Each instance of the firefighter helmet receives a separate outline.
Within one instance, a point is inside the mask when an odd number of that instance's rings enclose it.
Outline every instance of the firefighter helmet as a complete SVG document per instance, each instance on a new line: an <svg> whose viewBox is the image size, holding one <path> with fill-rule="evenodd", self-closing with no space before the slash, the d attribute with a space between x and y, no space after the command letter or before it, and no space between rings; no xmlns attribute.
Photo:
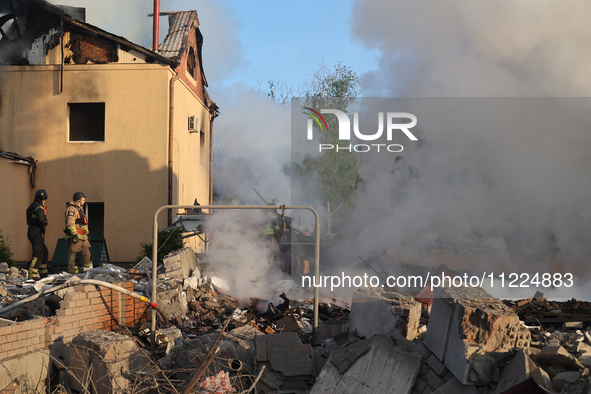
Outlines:
<svg viewBox="0 0 591 394"><path fill-rule="evenodd" d="M83 199L81 198L86 198L85 194L82 192L75 192L73 196L73 201L77 201Z"/></svg>
<svg viewBox="0 0 591 394"><path fill-rule="evenodd" d="M47 200L48 196L48 195L45 189L38 189L35 194L35 198L41 200Z"/></svg>

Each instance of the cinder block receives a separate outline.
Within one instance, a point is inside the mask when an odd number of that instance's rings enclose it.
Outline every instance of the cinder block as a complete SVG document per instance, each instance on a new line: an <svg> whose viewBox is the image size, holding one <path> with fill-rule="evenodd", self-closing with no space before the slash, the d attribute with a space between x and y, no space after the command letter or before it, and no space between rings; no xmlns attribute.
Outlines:
<svg viewBox="0 0 591 394"><path fill-rule="evenodd" d="M443 384L443 380L432 370L429 370L426 374L425 376L426 382L431 388L435 390Z"/></svg>
<svg viewBox="0 0 591 394"><path fill-rule="evenodd" d="M310 344L292 345L282 347L274 346L269 348L269 361L273 370L280 372L287 377L314 375L314 353Z"/></svg>
<svg viewBox="0 0 591 394"><path fill-rule="evenodd" d="M133 339L110 332L92 331L75 337L70 348L70 353L71 359L79 363L80 367L73 370L77 377L81 377L87 371L92 369L92 375L90 376L97 393L119 393L126 388L128 383L122 375L130 370L130 359L137 350ZM79 391L82 387L73 387Z"/></svg>
<svg viewBox="0 0 591 394"><path fill-rule="evenodd" d="M436 373L443 378L445 371L446 373L447 369L432 353L427 360L427 362L429 365L434 371Z"/></svg>
<svg viewBox="0 0 591 394"><path fill-rule="evenodd" d="M467 287L446 287L435 289L434 296L427 334L424 343L447 368L464 384L490 384L490 376L483 376L483 371L488 367L484 364L494 363L496 358L505 352L516 347L528 347L531 339L529 331L519 325L519 318L512 310L481 288Z"/></svg>
<svg viewBox="0 0 591 394"><path fill-rule="evenodd" d="M358 334L368 337L375 335L388 335L394 330L398 330L407 340L413 340L417 335L418 328L421 310L421 304L410 297L394 292L387 292L380 288L360 288L353 293L353 297L349 322L349 330L356 330Z"/></svg>

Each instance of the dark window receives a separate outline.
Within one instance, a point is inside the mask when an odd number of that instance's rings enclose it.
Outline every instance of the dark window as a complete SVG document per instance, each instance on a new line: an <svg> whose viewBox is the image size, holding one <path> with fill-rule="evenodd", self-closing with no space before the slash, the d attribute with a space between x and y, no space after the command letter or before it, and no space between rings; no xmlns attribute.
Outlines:
<svg viewBox="0 0 591 394"><path fill-rule="evenodd" d="M87 219L88 219L89 235L93 238L104 238L104 202L90 202L85 204Z"/></svg>
<svg viewBox="0 0 591 394"><path fill-rule="evenodd" d="M88 141L103 142L105 139L105 103L68 103L69 119L69 141Z"/></svg>
<svg viewBox="0 0 591 394"><path fill-rule="evenodd" d="M195 75L196 65L196 59L194 49L191 47L189 50L187 57L187 71L195 80L196 78L196 73Z"/></svg>

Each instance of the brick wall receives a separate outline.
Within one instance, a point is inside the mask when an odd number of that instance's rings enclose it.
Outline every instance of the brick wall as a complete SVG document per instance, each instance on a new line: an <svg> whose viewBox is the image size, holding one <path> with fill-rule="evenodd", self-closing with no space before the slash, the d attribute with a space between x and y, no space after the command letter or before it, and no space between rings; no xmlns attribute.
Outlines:
<svg viewBox="0 0 591 394"><path fill-rule="evenodd" d="M73 62L77 64L85 64L88 62L102 64L117 61L116 50L116 45L108 40L100 37L96 37L80 34L71 34L71 41L68 43L73 54Z"/></svg>
<svg viewBox="0 0 591 394"><path fill-rule="evenodd" d="M175 70L180 75L180 79L184 81L203 103L204 101L205 103L203 91L203 81L201 75L201 68L198 55L197 57L199 43L197 41L196 32L195 28L188 34L187 45L179 65ZM195 80L188 76L187 69L187 57L189 54L191 46L194 50L195 58Z"/></svg>
<svg viewBox="0 0 591 394"><path fill-rule="evenodd" d="M139 322L148 321L150 317L150 310L142 301L105 287L97 287L93 285L80 285L73 287L75 291L66 294L60 304L60 308L56 311L56 315L49 318L35 317L27 321L4 324L0 324L0 360L12 357L51 346L55 340L62 339L64 343L68 343L78 334L94 330L114 330L124 326L132 327ZM121 282L114 284L133 291L133 282Z"/></svg>
<svg viewBox="0 0 591 394"><path fill-rule="evenodd" d="M0 359L5 359L42 349L46 347L45 338L45 322L43 318L33 318L33 319L13 324L0 325Z"/></svg>

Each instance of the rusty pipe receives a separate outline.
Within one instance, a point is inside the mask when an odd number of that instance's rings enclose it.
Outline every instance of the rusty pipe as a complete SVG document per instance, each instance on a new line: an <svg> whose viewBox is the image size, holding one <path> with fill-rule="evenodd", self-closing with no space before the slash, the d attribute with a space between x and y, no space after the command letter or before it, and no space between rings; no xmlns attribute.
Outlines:
<svg viewBox="0 0 591 394"><path fill-rule="evenodd" d="M157 52L159 48L159 27L160 5L160 0L154 0L154 5L153 26L153 52Z"/></svg>

